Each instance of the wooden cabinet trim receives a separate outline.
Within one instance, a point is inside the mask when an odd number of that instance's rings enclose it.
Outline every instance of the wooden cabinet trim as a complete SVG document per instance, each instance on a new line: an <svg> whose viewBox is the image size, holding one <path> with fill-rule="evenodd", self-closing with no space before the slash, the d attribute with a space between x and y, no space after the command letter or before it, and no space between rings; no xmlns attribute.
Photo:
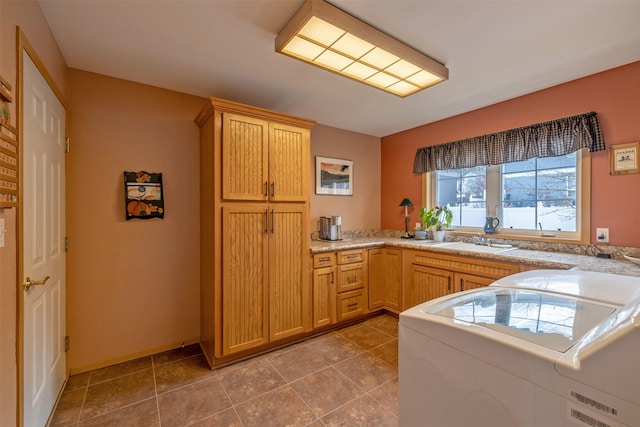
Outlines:
<svg viewBox="0 0 640 427"><path fill-rule="evenodd" d="M464 273L474 274L490 278L498 279L520 271L518 264L513 264L495 261L491 261L480 258L442 254L429 251L410 251L409 258L413 264L426 266Z"/></svg>

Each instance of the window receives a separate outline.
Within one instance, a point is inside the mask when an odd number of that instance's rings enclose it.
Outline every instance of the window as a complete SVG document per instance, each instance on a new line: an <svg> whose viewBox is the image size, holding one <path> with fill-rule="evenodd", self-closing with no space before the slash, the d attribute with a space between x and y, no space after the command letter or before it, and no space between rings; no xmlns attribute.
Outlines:
<svg viewBox="0 0 640 427"><path fill-rule="evenodd" d="M539 158L493 166L483 166L470 168L443 170L430 173L427 198L429 206L438 205L449 205L454 213L453 225L457 231L482 231L487 216L496 216L501 220L499 234L540 235L540 224L545 234L552 234L557 238L576 240L588 239L588 206L582 206L589 193L589 156L583 150L562 156Z"/></svg>

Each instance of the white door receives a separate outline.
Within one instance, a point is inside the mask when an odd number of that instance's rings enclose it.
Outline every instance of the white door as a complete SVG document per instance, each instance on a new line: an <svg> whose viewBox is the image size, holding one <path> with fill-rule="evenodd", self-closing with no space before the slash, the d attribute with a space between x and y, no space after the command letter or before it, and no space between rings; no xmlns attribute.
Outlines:
<svg viewBox="0 0 640 427"><path fill-rule="evenodd" d="M29 427L39 427L45 425L64 383L66 375L65 336L65 261L64 241L65 231L65 110L26 52L24 52L23 67L23 160L23 278L25 283L29 280L36 284L28 289L23 286L24 397L24 426Z"/></svg>

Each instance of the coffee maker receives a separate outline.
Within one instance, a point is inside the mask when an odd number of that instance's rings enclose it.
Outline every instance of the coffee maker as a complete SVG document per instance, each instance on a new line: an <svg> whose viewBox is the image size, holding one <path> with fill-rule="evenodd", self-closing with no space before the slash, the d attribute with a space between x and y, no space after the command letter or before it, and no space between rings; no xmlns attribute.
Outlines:
<svg viewBox="0 0 640 427"><path fill-rule="evenodd" d="M341 229L341 216L336 216L326 217L322 216L320 219L320 228L319 235L320 239L333 241L338 240L342 240Z"/></svg>

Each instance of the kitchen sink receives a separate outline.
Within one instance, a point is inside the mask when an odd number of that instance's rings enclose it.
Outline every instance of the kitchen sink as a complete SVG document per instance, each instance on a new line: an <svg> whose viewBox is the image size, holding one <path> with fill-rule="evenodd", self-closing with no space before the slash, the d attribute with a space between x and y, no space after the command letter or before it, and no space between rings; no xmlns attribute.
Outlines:
<svg viewBox="0 0 640 427"><path fill-rule="evenodd" d="M512 250L517 249L517 248L510 245L496 244L492 244L491 246L482 245L478 245L473 243L459 242L444 242L432 246L436 247L440 247L448 249L484 253L493 254L500 253Z"/></svg>

